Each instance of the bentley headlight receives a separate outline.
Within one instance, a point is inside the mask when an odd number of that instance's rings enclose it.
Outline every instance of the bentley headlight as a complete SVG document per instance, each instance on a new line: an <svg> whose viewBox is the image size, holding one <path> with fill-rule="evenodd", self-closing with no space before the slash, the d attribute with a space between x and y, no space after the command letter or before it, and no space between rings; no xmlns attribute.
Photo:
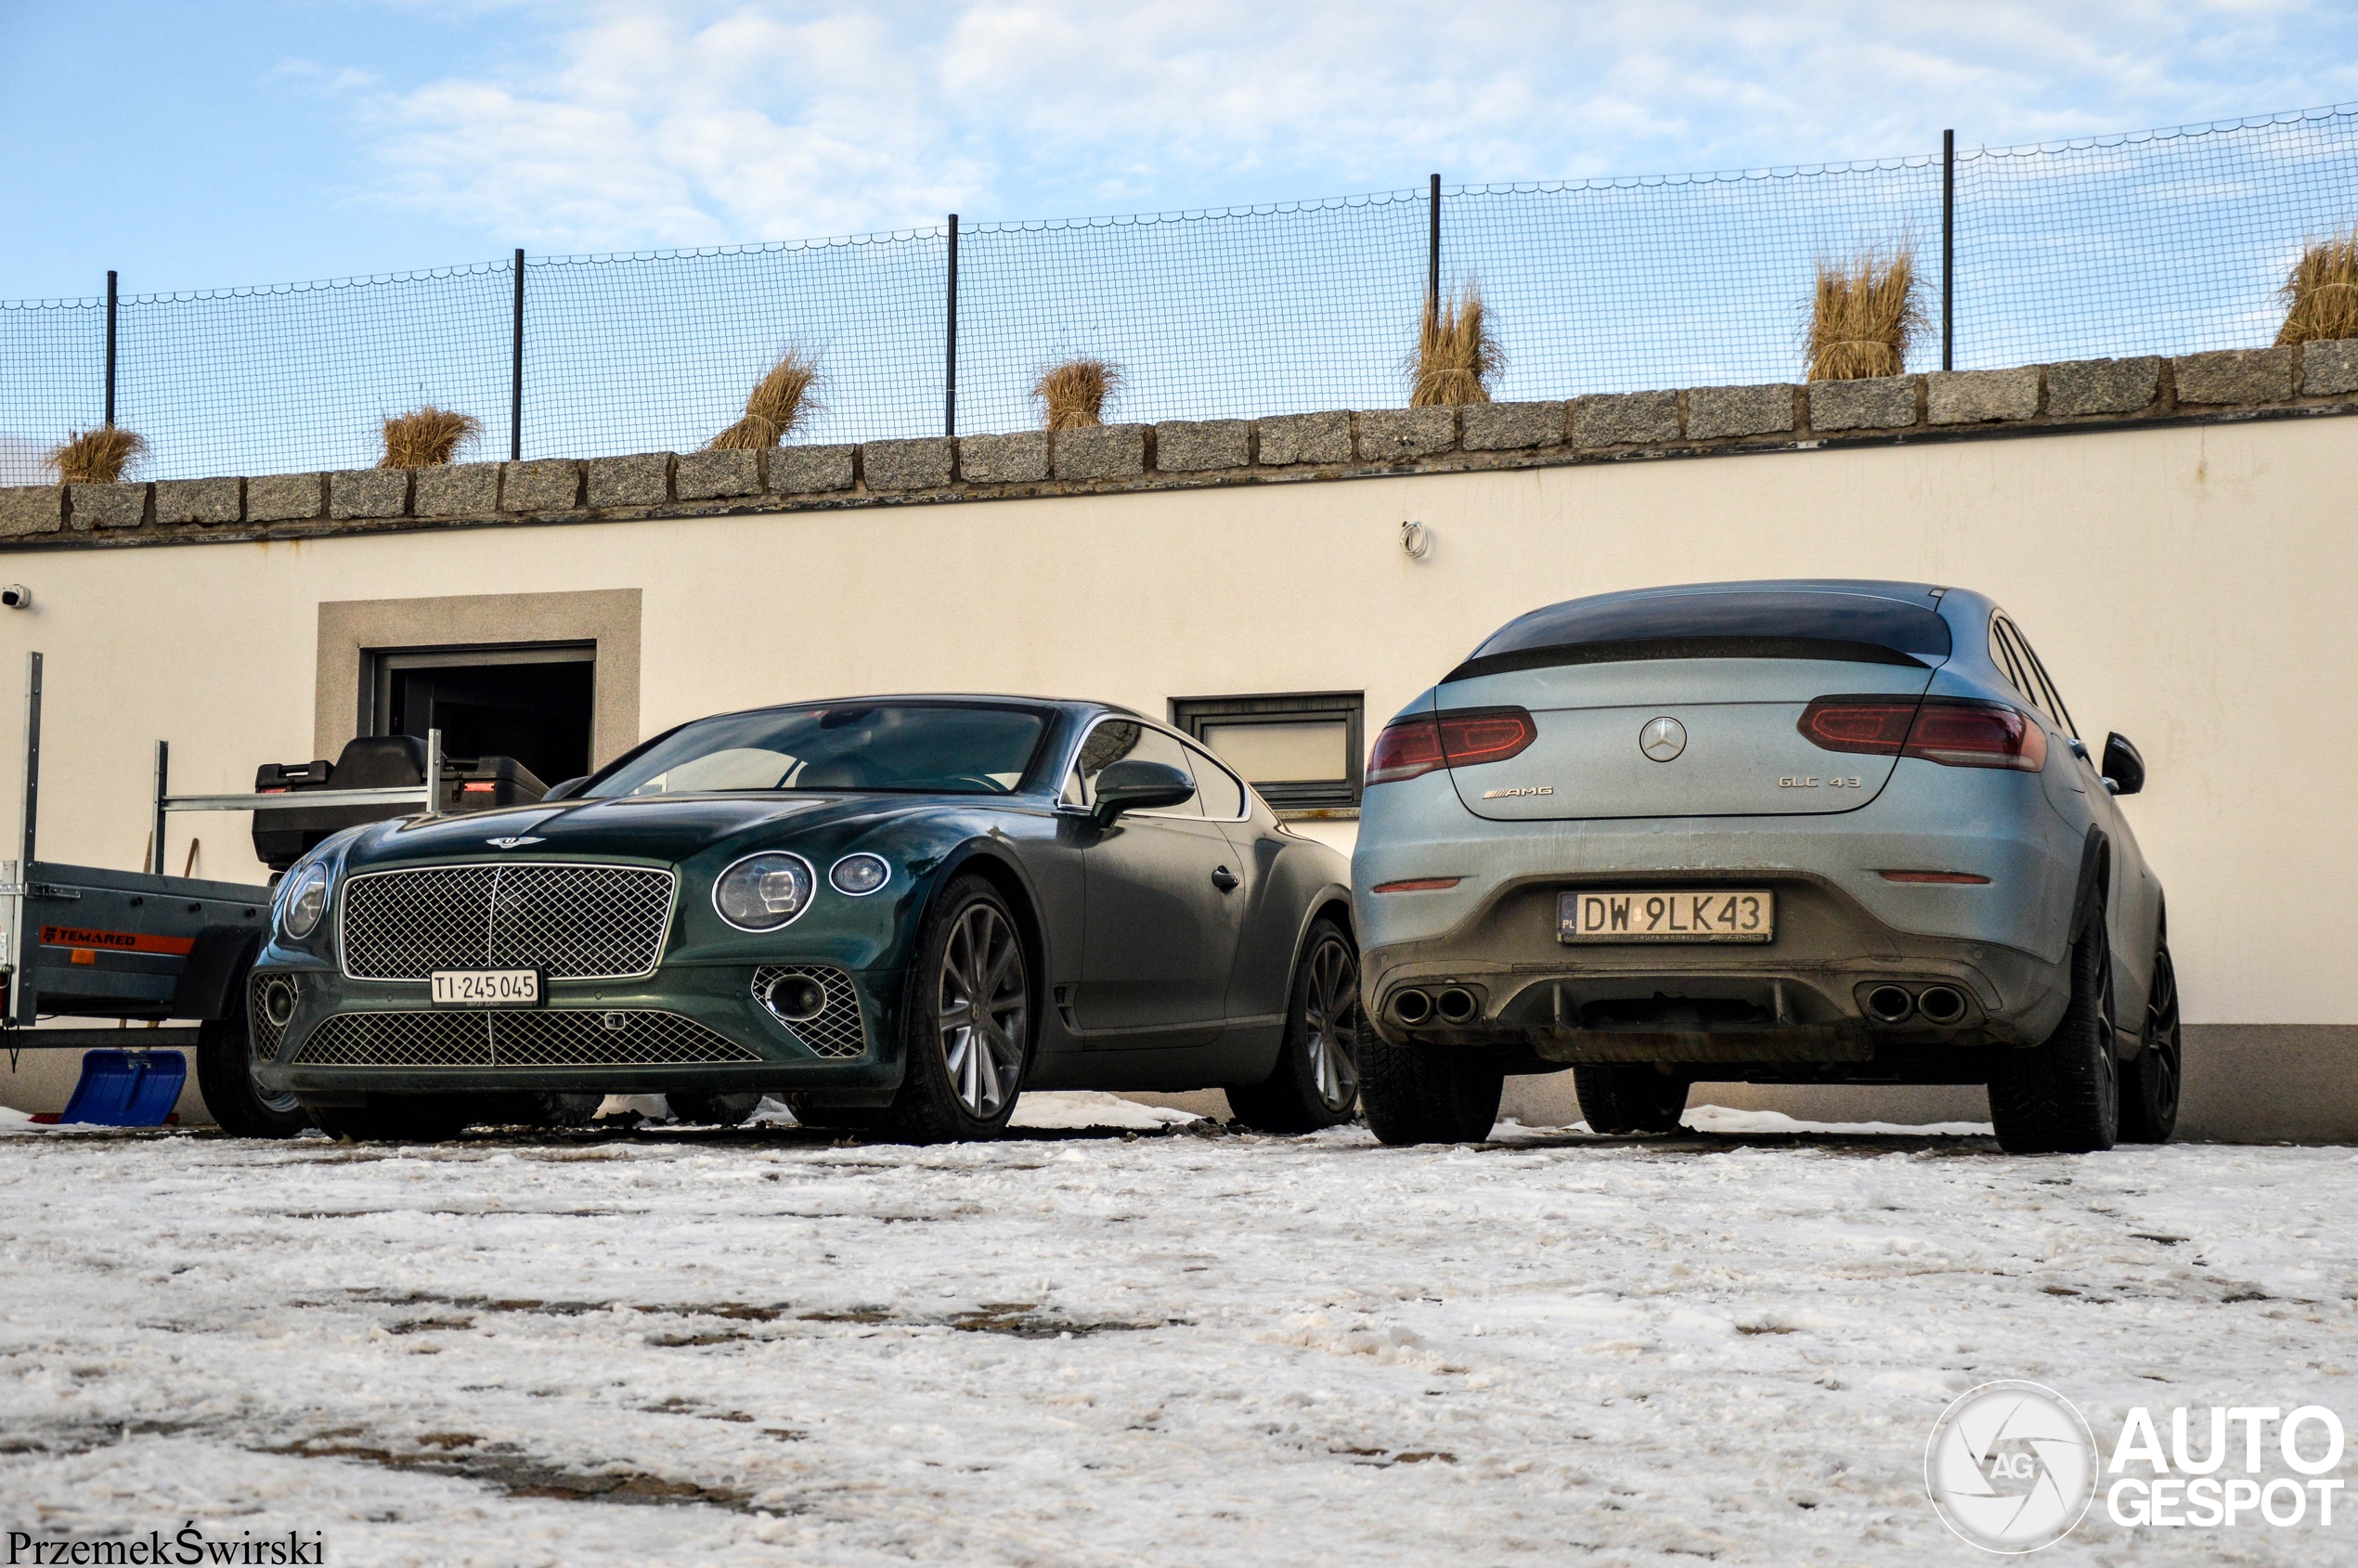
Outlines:
<svg viewBox="0 0 2358 1568"><path fill-rule="evenodd" d="M329 875L324 863L315 862L301 872L282 904L281 926L286 934L299 940L308 939L320 926L328 904Z"/></svg>
<svg viewBox="0 0 2358 1568"><path fill-rule="evenodd" d="M830 881L836 889L849 896L859 897L873 893L886 885L890 875L889 864L878 855L861 851L839 860L831 869Z"/></svg>
<svg viewBox="0 0 2358 1568"><path fill-rule="evenodd" d="M808 907L815 888L815 875L809 863L797 855L777 850L750 855L730 866L715 883L713 898L717 911L727 923L740 929L755 931L775 930L792 922Z"/></svg>

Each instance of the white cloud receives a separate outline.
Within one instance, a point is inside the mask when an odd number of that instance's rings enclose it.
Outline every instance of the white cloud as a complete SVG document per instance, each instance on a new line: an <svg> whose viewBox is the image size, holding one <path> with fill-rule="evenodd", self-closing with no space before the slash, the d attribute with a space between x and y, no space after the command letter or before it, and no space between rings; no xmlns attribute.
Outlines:
<svg viewBox="0 0 2358 1568"><path fill-rule="evenodd" d="M1521 0L1450 7L1360 0L1149 0L1118 7L981 0L952 6L747 3L615 4L517 9L511 65L411 84L350 82L383 175L374 196L542 249L597 249L825 235L926 224L953 209L975 217L1066 215L1399 188L1437 168L1454 181L1754 166L1930 149L1948 123L1968 146L2132 128L2358 97L2352 24L2332 9L2285 3L2007 3L1965 6L1715 5L1697 0L1550 5Z"/></svg>

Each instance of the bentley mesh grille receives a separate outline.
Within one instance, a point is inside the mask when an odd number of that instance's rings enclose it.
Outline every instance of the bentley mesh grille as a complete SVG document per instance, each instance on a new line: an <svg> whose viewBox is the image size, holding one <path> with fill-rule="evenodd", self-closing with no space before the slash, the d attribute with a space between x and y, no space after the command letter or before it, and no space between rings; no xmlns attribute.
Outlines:
<svg viewBox="0 0 2358 1568"><path fill-rule="evenodd" d="M566 1009L346 1013L330 1016L315 1028L294 1055L297 1064L356 1067L459 1067L623 1066L758 1062L759 1054L680 1015L663 1011Z"/></svg>
<svg viewBox="0 0 2358 1568"><path fill-rule="evenodd" d="M343 963L347 976L369 979L425 979L437 968L542 968L551 978L631 978L654 972L667 929L676 878L669 871L623 866L528 863L466 865L364 874L352 878L343 888L341 920Z"/></svg>
<svg viewBox="0 0 2358 1568"><path fill-rule="evenodd" d="M797 965L765 965L758 969L752 983L753 997L766 1004L771 984L784 978L809 977L822 985L827 1004L815 1017L801 1021L779 1020L818 1056L833 1059L856 1057L866 1049L858 995L845 972L834 967Z"/></svg>

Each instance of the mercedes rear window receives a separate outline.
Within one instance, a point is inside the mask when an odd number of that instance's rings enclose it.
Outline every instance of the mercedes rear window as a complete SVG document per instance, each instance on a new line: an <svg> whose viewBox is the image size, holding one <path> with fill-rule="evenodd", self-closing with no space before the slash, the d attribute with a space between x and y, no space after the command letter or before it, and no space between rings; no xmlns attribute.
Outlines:
<svg viewBox="0 0 2358 1568"><path fill-rule="evenodd" d="M1488 638L1449 678L1455 680L1515 669L1631 660L1726 657L1817 659L1927 665L1948 658L1952 645L1947 623L1929 605L1859 592L1764 590L1718 592L1618 595L1568 602L1522 616Z"/></svg>

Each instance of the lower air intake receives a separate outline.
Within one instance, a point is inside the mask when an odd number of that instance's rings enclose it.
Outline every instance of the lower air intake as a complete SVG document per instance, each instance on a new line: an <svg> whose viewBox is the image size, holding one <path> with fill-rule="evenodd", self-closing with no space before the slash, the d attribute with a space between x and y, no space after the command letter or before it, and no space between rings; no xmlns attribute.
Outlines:
<svg viewBox="0 0 2358 1568"><path fill-rule="evenodd" d="M345 1013L324 1019L298 1048L293 1060L302 1065L359 1067L545 1067L668 1065L758 1062L759 1054L680 1015L657 1011L551 1009L499 1012L448 1011Z"/></svg>

